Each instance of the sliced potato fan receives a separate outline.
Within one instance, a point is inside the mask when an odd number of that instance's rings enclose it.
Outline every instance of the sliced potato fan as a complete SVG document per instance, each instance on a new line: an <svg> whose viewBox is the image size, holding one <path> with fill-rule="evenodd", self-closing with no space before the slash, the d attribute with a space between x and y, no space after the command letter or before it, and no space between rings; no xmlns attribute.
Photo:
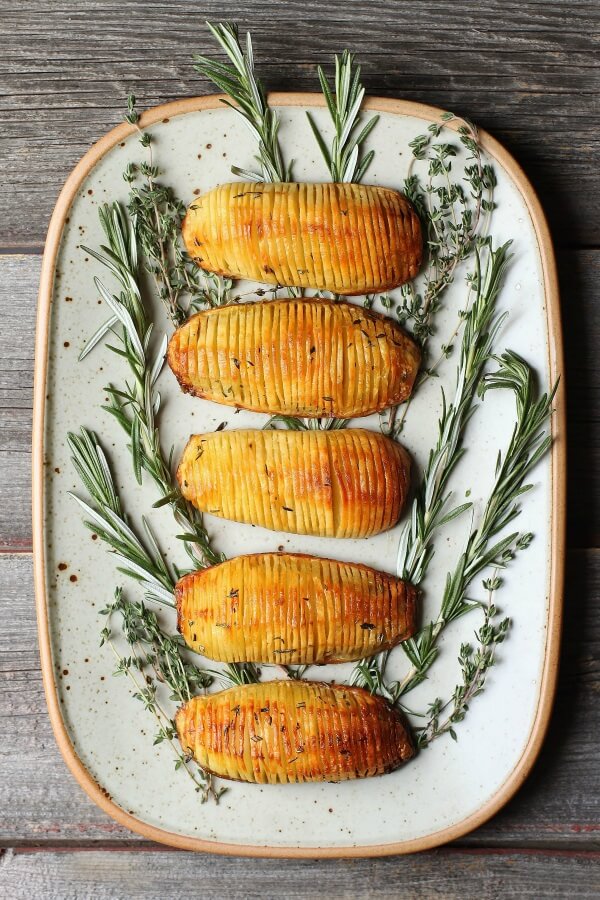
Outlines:
<svg viewBox="0 0 600 900"><path fill-rule="evenodd" d="M184 751L191 753L202 768L224 778L257 783L337 782L389 772L414 756L414 746L401 714L383 699L360 688L301 681L271 681L235 687L217 693L195 697L179 709L176 716L177 732Z"/></svg>
<svg viewBox="0 0 600 900"><path fill-rule="evenodd" d="M181 229L188 254L204 269L219 274L273 284L323 289L344 295L358 295L389 290L415 277L421 265L423 242L419 220L409 200L396 191L381 187L343 183L237 183L219 185L190 204Z"/></svg>
<svg viewBox="0 0 600 900"><path fill-rule="evenodd" d="M420 363L420 351L415 342L390 318L375 314L349 303L301 299L237 304L198 313L175 332L169 344L168 361L183 390L218 403L261 412L313 417L331 416L346 417L362 416L405 401L411 393Z"/></svg>
<svg viewBox="0 0 600 900"><path fill-rule="evenodd" d="M414 633L416 625L416 589L397 578L362 565L290 553L264 553L237 557L212 567L193 572L180 579L175 590L179 631L192 649L214 660L226 662L317 664L357 660L391 648Z"/></svg>
<svg viewBox="0 0 600 900"><path fill-rule="evenodd" d="M184 451L177 474L183 496L201 510L224 518L293 533L346 538L368 537L389 529L397 522L408 491L410 462L407 452L396 442L376 432L360 429L294 431L295 430L228 430L192 436Z"/></svg>

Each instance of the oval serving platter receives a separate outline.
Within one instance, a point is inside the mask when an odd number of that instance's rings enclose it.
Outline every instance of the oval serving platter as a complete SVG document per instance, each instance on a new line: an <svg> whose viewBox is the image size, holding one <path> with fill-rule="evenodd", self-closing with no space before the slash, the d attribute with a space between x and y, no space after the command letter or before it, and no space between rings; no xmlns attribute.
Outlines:
<svg viewBox="0 0 600 900"><path fill-rule="evenodd" d="M124 123L93 146L68 178L51 219L43 263L37 324L33 456L33 520L36 598L43 677L53 730L68 767L89 796L117 821L145 837L185 849L260 856L370 856L424 850L460 837L493 816L516 792L533 765L545 734L555 690L562 606L565 506L565 415L563 386L556 394L552 451L537 467L518 527L535 532L535 541L509 568L498 603L514 623L485 689L459 727L458 742L443 737L405 767L387 776L340 784L265 786L233 784L219 804L202 804L164 746L153 746L152 723L125 680L111 677L115 661L106 645L99 649L100 609L107 604L120 577L105 549L93 541L67 491L81 491L69 459L65 434L83 425L96 431L108 453L129 512L147 512L156 498L149 486L136 486L122 432L101 407L104 386L122 375L117 358L100 345L81 363L76 362L83 344L107 316L93 286L93 276L107 274L78 245L98 246L103 240L97 214L99 203L127 198L123 169L144 156L135 131ZM513 256L498 307L509 312L499 343L523 355L535 368L545 388L562 372L562 343L556 273L550 237L540 204L518 164L491 136L483 134L481 143L495 163L498 180L493 234L497 243L514 237ZM152 133L157 163L178 195L188 203L195 194L231 178L230 164L249 165L254 152L250 134L216 95L162 105L143 114L141 125ZM393 573L401 525L369 541L327 540L276 533L207 517L210 534L227 556L282 548L370 564ZM377 153L365 180L401 189L410 163L409 141L440 117L442 110L404 101L371 98L365 106L382 117L368 140ZM465 455L452 482L456 498L469 492L476 508L490 487L497 448L507 445L515 413L507 392L494 392L494 402L482 402L468 429ZM262 427L265 417L184 396L167 369L161 376L163 441L174 443L177 456L191 431L214 430L222 421L231 427ZM272 94L270 100L281 114L281 140L298 180L328 180L305 115L307 109L327 128L322 96L310 94ZM440 406L440 384L451 390L456 364L452 356L416 395L402 440L421 466L434 440ZM450 626L430 678L416 690L414 703L423 705L452 688L460 675L456 658L460 641L469 639L476 624L468 617ZM447 526L428 575L423 617L433 615L446 572L464 543L468 522L461 518ZM168 510L153 511L152 524L172 559L183 561ZM438 324L439 339L451 329L465 291L459 277L448 293ZM345 679L349 666L324 668L316 677ZM392 656L390 675L403 671L403 653ZM366 427L378 427L373 416Z"/></svg>

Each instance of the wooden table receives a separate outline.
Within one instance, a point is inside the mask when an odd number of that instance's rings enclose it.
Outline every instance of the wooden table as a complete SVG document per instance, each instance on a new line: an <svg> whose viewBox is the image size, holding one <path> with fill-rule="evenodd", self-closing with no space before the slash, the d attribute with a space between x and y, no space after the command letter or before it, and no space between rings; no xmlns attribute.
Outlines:
<svg viewBox="0 0 600 900"><path fill-rule="evenodd" d="M0 308L0 587L2 614L0 633L0 812L0 896L8 898L203 897L442 897L557 896L596 897L600 894L598 788L600 717L600 524L600 375L596 352L600 336L600 189L598 180L599 66L600 7L594 2L415 0L411 3L373 0L278 0L274 2L177 2L65 0L33 5L0 0L1 59ZM121 119L127 91L135 91L141 108L178 97L210 90L189 65L192 52L216 53L202 20L226 16L252 29L261 71L268 85L280 89L315 89L315 63L329 64L333 52L349 46L359 54L368 92L429 102L465 114L496 135L525 167L549 215L559 260L567 351L570 445L570 489L566 618L558 700L546 744L531 778L513 802L488 824L456 845L412 858L323 862L249 861L179 853L148 844L116 825L87 800L60 760L47 718L38 665L32 588L29 496L34 314L45 229L58 192L70 169L91 143Z"/></svg>

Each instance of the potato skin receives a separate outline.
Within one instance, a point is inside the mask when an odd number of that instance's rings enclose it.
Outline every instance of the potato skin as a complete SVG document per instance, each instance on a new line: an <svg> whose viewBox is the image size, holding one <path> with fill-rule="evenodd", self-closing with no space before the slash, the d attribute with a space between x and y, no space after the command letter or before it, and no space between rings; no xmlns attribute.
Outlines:
<svg viewBox="0 0 600 900"><path fill-rule="evenodd" d="M313 417L334 416L347 418L366 415L402 402L410 396L420 363L420 351L416 343L391 319L348 303L320 300L299 299L295 300L252 302L203 311L192 317L173 334L168 347L168 362L184 391L223 404L266 413Z"/></svg>
<svg viewBox="0 0 600 900"><path fill-rule="evenodd" d="M360 688L301 681L272 681L235 687L217 693L195 697L178 710L175 721L183 752L190 752L203 769L223 778L262 784L316 782L335 782L388 773L413 757L415 753L413 742L401 714L383 699Z"/></svg>
<svg viewBox="0 0 600 900"><path fill-rule="evenodd" d="M200 510L231 520L262 526L271 530L328 537L352 538L369 537L396 525L408 491L410 462L407 452L397 443L377 432L359 429L293 431L295 430L227 430L191 436L176 473L183 496Z"/></svg>
<svg viewBox="0 0 600 900"><path fill-rule="evenodd" d="M192 201L182 225L182 234L189 255L205 270L237 278L244 278L264 283L323 289L342 295L359 295L390 290L415 277L422 262L423 240L418 216L407 198L395 190L373 186L342 183L238 183L222 184Z"/></svg>
<svg viewBox="0 0 600 900"><path fill-rule="evenodd" d="M347 563L300 554L264 553L237 557L212 567L190 573L179 580L175 589L179 631L192 649L214 660L225 662L320 664L358 660L392 648L415 633L417 592L414 587L397 578L360 564Z"/></svg>

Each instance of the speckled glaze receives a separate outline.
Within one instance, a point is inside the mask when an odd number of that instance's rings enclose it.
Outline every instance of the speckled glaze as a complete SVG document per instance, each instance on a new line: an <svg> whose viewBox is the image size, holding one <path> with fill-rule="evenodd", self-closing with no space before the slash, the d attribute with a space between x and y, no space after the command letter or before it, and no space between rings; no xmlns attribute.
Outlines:
<svg viewBox="0 0 600 900"><path fill-rule="evenodd" d="M201 803L165 745L153 746L153 720L133 698L126 678L113 678L114 658L98 641L103 622L99 612L120 582L133 594L102 545L83 527L78 509L66 491L82 491L69 460L65 434L83 425L96 431L111 460L125 504L135 521L148 512L160 542L175 563L186 564L169 509L150 510L155 497L151 484L135 485L122 431L100 407L107 399L103 387L125 375L118 358L101 345L80 364L76 361L83 344L107 316L92 282L95 275L108 276L78 245L97 246L103 240L97 214L99 204L128 196L122 169L144 156L137 139L124 125L96 151L91 168L82 163L66 187L51 226L42 279L38 328L34 457L34 519L37 597L43 670L50 712L60 748L76 777L95 800L119 820L149 837L187 848L265 855L365 855L422 849L459 836L485 819L512 795L531 767L542 739L553 693L561 603L564 503L563 399L558 395L555 450L536 469L518 526L537 535L508 571L497 603L514 624L509 640L501 647L484 696L476 700L459 729L459 741L443 738L396 773L349 783L270 786L234 784L218 805ZM498 350L510 347L534 365L544 386L554 378L562 357L553 258L543 217L531 189L513 160L490 138L484 139L498 161L494 236L497 244L514 237L513 257L498 306L511 313L500 334ZM208 97L154 110L146 116L159 166L184 202L230 178L230 164L251 165L254 150L249 134L232 112ZM228 556L281 549L364 563L394 573L401 526L368 540L337 540L282 534L206 516L214 544ZM451 483L457 502L468 494L477 513L491 483L497 451L507 445L515 416L510 395L495 391L482 402L469 427L466 454ZM371 106L381 111L381 120L369 139L377 154L368 174L368 182L401 189L411 157L408 143L439 111L415 104L372 100ZM167 367L160 378L162 435L179 456L191 432L211 431L222 421L229 427L261 427L266 417L185 396ZM327 173L305 118L306 105L326 131L327 117L318 97L278 95L273 99L281 108L281 141L298 180L326 180ZM415 396L402 439L420 469L435 438L441 386L451 393L456 364L452 357ZM471 638L477 619L472 615L449 626L428 680L411 695L411 707L419 709L438 696L447 696L458 679L458 644ZM435 614L445 577L465 541L470 519L465 516L451 523L438 538L423 601L423 620ZM466 293L461 277L447 293L434 343L444 343L453 328ZM318 680L347 678L351 665L319 668ZM405 656L396 648L388 666L391 677L405 671ZM157 310L157 331L169 329L161 310ZM377 429L377 416L354 423Z"/></svg>

